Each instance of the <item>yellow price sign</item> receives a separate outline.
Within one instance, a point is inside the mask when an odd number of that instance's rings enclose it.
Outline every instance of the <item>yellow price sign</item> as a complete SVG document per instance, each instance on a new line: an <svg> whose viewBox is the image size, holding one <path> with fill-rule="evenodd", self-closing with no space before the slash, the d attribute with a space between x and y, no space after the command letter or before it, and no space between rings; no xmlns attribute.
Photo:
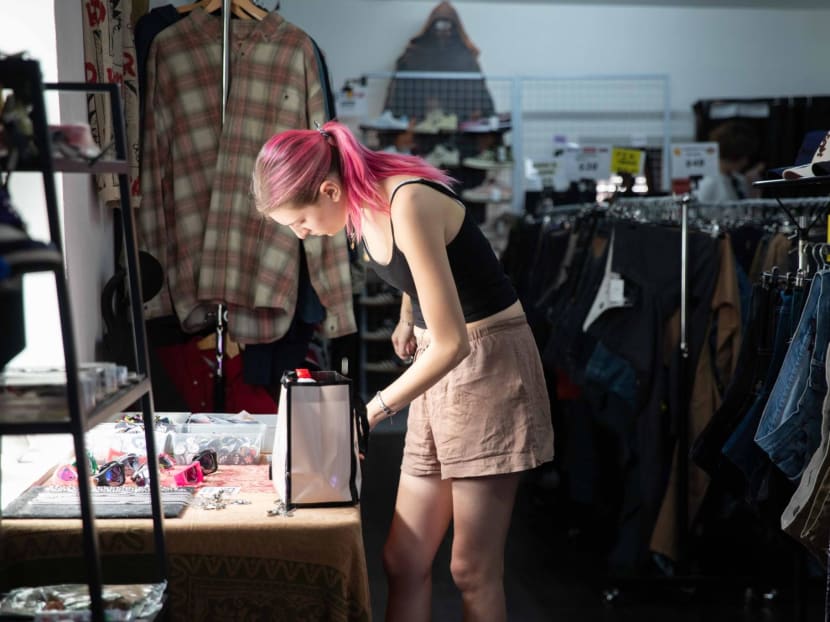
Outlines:
<svg viewBox="0 0 830 622"><path fill-rule="evenodd" d="M644 152L638 149L619 148L613 147L611 154L611 171L618 173L627 173L635 175L642 174L644 163Z"/></svg>

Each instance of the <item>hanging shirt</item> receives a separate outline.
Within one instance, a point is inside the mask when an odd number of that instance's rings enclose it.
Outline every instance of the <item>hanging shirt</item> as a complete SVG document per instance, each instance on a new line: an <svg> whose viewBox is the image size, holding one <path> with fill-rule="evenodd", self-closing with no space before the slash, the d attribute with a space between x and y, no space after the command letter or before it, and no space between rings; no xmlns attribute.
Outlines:
<svg viewBox="0 0 830 622"><path fill-rule="evenodd" d="M240 343L267 343L281 338L290 326L297 303L300 246L291 230L261 216L254 208L250 188L255 159L263 143L273 134L288 129L309 128L325 119L320 73L310 36L272 11L262 21L234 20L231 31L230 91L222 124L222 20L199 9L155 36L147 62L146 113L142 168L142 209L138 211L142 247L158 258L165 268L165 286L159 296L146 303L147 318L176 313L184 330L192 333L213 323L207 315L219 301L227 304L230 335ZM328 338L355 332L346 235L307 239L304 245L311 283L326 311L321 331Z"/></svg>

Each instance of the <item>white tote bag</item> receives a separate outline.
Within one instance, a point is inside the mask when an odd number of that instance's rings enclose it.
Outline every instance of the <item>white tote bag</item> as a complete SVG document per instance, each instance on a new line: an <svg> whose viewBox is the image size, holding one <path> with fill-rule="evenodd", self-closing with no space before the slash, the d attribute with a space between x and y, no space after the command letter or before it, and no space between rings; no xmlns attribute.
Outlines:
<svg viewBox="0 0 830 622"><path fill-rule="evenodd" d="M359 454L364 453L368 427L364 408L356 408L352 396L350 379L338 373L329 371L312 372L300 379L295 371L288 371L282 377L272 459L272 477L275 490L286 507L316 507L353 505L359 502L362 474Z"/></svg>

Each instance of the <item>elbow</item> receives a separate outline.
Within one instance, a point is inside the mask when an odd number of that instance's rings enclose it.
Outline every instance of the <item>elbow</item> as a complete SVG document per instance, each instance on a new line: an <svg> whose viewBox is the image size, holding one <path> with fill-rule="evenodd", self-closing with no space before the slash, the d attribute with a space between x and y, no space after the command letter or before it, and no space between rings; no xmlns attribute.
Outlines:
<svg viewBox="0 0 830 622"><path fill-rule="evenodd" d="M453 366L454 367L461 363L471 352L471 347L466 335L465 334L463 339L458 343L454 349Z"/></svg>

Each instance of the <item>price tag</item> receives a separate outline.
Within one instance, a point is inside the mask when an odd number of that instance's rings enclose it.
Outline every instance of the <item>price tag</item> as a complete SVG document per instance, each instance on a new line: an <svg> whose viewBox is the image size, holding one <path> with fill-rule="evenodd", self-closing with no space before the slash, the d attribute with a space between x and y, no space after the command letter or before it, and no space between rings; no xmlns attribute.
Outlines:
<svg viewBox="0 0 830 622"><path fill-rule="evenodd" d="M534 166L538 172L542 183L542 188L554 188L554 179L560 164L556 161L543 161L545 162L535 161Z"/></svg>
<svg viewBox="0 0 830 622"><path fill-rule="evenodd" d="M570 180L591 179L589 180L609 179L611 170L611 149L610 145L602 145L600 146L587 146L579 147L575 152L572 159L568 162L569 168L568 175Z"/></svg>
<svg viewBox="0 0 830 622"><path fill-rule="evenodd" d="M617 273L612 273L612 277L609 283L609 300L612 304L619 305L625 303L624 292L624 281Z"/></svg>
<svg viewBox="0 0 830 622"><path fill-rule="evenodd" d="M368 114L367 87L357 84L347 83L336 95L335 105L338 118L339 117L365 118Z"/></svg>
<svg viewBox="0 0 830 622"><path fill-rule="evenodd" d="M614 147L611 151L611 173L628 173L634 175L642 175L644 170L645 152L638 149L633 149Z"/></svg>
<svg viewBox="0 0 830 622"><path fill-rule="evenodd" d="M697 143L677 143L671 145L671 179L679 179L717 175L719 170L719 151L717 142L701 142Z"/></svg>

